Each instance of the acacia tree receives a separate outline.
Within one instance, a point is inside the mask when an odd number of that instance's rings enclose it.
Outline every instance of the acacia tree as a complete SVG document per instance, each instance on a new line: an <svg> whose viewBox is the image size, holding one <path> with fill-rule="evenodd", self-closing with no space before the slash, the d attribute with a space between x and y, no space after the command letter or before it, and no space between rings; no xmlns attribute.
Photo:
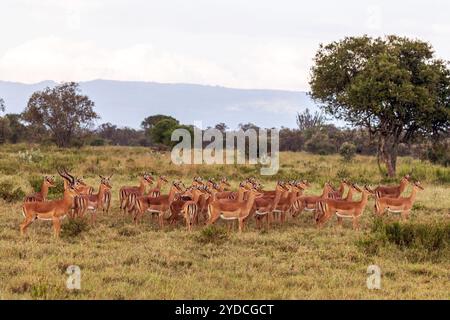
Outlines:
<svg viewBox="0 0 450 320"><path fill-rule="evenodd" d="M450 113L450 73L447 62L435 58L433 48L426 42L395 36L374 39L367 36L345 38L344 40L321 46L316 54L311 72L311 97L322 106L325 112L354 126L368 128L372 138L376 139L378 146L378 163L384 163L389 176L395 176L398 149L399 143L411 143L420 136L430 136L436 138L442 133L448 132Z"/></svg>
<svg viewBox="0 0 450 320"><path fill-rule="evenodd" d="M31 97L25 110L22 114L22 118L32 126L39 127L44 127L50 130L58 147L69 147L75 137L79 136L87 129L93 125L93 120L100 117L93 111L94 103L88 97L80 93L79 84L72 82L61 84L52 88L48 87L41 91L34 92Z"/></svg>

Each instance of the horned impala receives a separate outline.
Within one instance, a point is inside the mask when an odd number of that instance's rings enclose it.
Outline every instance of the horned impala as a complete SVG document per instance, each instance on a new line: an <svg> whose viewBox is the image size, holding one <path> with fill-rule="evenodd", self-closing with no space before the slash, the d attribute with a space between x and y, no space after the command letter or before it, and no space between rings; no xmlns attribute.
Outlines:
<svg viewBox="0 0 450 320"><path fill-rule="evenodd" d="M388 197L397 198L401 196L401 195L405 190L407 186L411 179L410 175L405 175L401 180L399 185L397 186L379 186L372 191L379 197Z"/></svg>
<svg viewBox="0 0 450 320"><path fill-rule="evenodd" d="M423 190L423 188L419 182L415 182L410 196L408 197L390 198L392 197L380 197L376 193L375 202L375 213L380 216L384 215L386 211L393 213L400 213L403 220L404 219L409 219L410 212L416 199L417 192L420 190Z"/></svg>
<svg viewBox="0 0 450 320"><path fill-rule="evenodd" d="M41 187L40 191L26 196L24 200L24 202L42 202L47 200L47 199L49 188L55 187L55 182L54 177L50 176L45 176L43 181Z"/></svg>
<svg viewBox="0 0 450 320"><path fill-rule="evenodd" d="M22 212L24 216L24 220L20 225L20 230L21 234L25 234L28 227L32 222L38 219L41 220L49 220L53 222L54 233L55 237L59 237L61 226L61 220L66 216L73 205L73 199L78 194L77 189L77 182L75 178L64 170L65 171L58 170L59 175L67 182L67 188L66 188L62 199L43 202L28 202L23 204L22 208Z"/></svg>
<svg viewBox="0 0 450 320"><path fill-rule="evenodd" d="M99 189L98 193L94 194L84 195L79 195L74 198L74 210L79 216L83 217L86 212L89 211L91 212L91 221L93 224L96 222L96 218L97 210L104 208L105 202L105 194L110 191L112 187L110 181L110 177L104 177L100 175L100 182Z"/></svg>
<svg viewBox="0 0 450 320"><path fill-rule="evenodd" d="M256 187L252 187L248 192L248 196L247 200L243 201L230 201L222 199L216 200L209 204L208 211L209 219L207 223L209 225L215 223L217 219L221 218L225 220L238 220L239 224L239 232L243 231L245 219L249 216L253 207L256 197L262 196L262 192L258 191Z"/></svg>
<svg viewBox="0 0 450 320"><path fill-rule="evenodd" d="M355 186L358 192L362 192L362 196L360 201L346 201L331 199L323 199L317 202L317 208L315 216L316 223L320 227L327 221L335 214L341 218L349 218L353 220L353 228L358 230L359 226L359 219L365 208L367 204L369 195L373 193L366 185L362 190L360 188Z"/></svg>
<svg viewBox="0 0 450 320"><path fill-rule="evenodd" d="M136 196L140 196L144 195L147 186L153 184L153 179L150 174L146 173L145 173L141 176L140 181L140 185L138 186L125 186L120 189L119 193L120 209L121 209L123 214L125 214L128 206L128 196L132 193L138 195Z"/></svg>

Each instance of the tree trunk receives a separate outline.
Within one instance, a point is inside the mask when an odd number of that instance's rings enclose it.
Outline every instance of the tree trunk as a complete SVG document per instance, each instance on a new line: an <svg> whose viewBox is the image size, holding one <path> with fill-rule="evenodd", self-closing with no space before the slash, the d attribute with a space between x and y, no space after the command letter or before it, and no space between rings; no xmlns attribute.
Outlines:
<svg viewBox="0 0 450 320"><path fill-rule="evenodd" d="M386 166L387 172L388 177L395 177L396 173L396 169L398 150L398 140L393 137L386 136L380 135L378 143L378 150L377 157L379 168L380 166L380 161Z"/></svg>

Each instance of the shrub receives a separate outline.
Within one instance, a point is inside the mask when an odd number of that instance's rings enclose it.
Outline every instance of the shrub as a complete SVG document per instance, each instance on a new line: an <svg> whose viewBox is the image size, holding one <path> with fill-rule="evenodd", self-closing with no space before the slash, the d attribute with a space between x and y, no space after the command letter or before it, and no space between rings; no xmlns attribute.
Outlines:
<svg viewBox="0 0 450 320"><path fill-rule="evenodd" d="M370 255L378 253L381 247L391 244L397 248L410 254L411 259L417 259L423 258L427 260L442 257L444 253L448 251L450 239L450 223L442 224L434 223L428 224L406 223L401 223L397 222L385 224L381 219L375 219L372 228L372 233L357 240L357 244L365 253Z"/></svg>
<svg viewBox="0 0 450 320"><path fill-rule="evenodd" d="M0 185L0 198L6 201L7 202L15 202L23 200L25 196L25 192L19 187L14 189L13 183L9 182L1 182Z"/></svg>
<svg viewBox="0 0 450 320"><path fill-rule="evenodd" d="M72 239L78 236L83 232L87 231L89 229L89 225L85 218L75 218L73 219L69 219L68 223L64 224L63 228L62 229L61 236L66 239Z"/></svg>
<svg viewBox="0 0 450 320"><path fill-rule="evenodd" d="M351 161L354 157L356 153L356 146L352 143L348 142L344 142L341 146L339 150L339 152L342 158L346 161Z"/></svg>
<svg viewBox="0 0 450 320"><path fill-rule="evenodd" d="M104 139L98 138L96 139L95 139L90 142L90 146L104 146L106 143Z"/></svg>
<svg viewBox="0 0 450 320"><path fill-rule="evenodd" d="M203 228L197 237L197 241L201 243L212 243L219 244L224 242L229 239L229 236L227 232L224 228L220 228L214 225L210 225L210 226Z"/></svg>

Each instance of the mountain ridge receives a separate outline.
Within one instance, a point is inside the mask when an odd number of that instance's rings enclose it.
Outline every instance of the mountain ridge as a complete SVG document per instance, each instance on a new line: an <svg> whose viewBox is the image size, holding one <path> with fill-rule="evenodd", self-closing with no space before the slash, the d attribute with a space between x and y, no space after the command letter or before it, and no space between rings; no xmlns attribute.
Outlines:
<svg viewBox="0 0 450 320"><path fill-rule="evenodd" d="M186 124L202 121L203 127L212 126L220 122L224 122L231 128L237 127L239 123L251 122L259 126L268 128L275 127L296 127L295 119L296 113L308 108L314 110L318 108L305 92L273 89L252 89L232 88L221 86L184 83L168 83L96 79L95 80L79 82L82 93L88 95L95 103L95 110L101 117L97 124L108 122L124 127L139 128L141 121L147 116L155 114L166 114L174 117ZM58 82L47 80L31 84L0 80L0 95L5 101L7 112L12 113L19 113L23 111L29 98L34 91L54 86Z"/></svg>

